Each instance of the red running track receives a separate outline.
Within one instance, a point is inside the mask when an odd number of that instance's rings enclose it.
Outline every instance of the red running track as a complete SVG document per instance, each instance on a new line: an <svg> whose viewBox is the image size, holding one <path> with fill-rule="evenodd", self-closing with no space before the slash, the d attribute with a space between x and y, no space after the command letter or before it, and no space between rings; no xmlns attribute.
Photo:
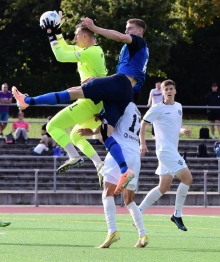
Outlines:
<svg viewBox="0 0 220 262"><path fill-rule="evenodd" d="M102 206L41 206L37 207L33 206L0 206L0 213L31 213L54 214L103 214L104 212ZM211 207L185 206L183 209L183 214L186 215L220 215L220 206ZM161 214L168 215L172 214L174 210L174 206L154 206L150 208L144 214ZM124 207L117 206L117 214L128 214L128 210Z"/></svg>

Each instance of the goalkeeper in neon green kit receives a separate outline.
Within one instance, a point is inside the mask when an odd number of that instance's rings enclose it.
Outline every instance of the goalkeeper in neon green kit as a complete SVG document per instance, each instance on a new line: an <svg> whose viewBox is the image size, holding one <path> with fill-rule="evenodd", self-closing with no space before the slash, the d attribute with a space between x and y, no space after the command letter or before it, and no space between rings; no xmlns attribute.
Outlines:
<svg viewBox="0 0 220 262"><path fill-rule="evenodd" d="M87 99L78 99L76 102L62 110L51 119L47 126L47 131L59 145L65 149L69 157L68 161L58 168L58 173L62 173L73 167L81 166L84 161L75 148L74 145L78 147L86 156L92 160L98 172L100 185L101 186L102 178L99 172L103 164L100 158L94 149L88 141L77 133L78 128L88 128L95 129L100 125L100 121L95 121L94 115L99 114L103 107L103 103L94 104L93 100ZM59 28L56 28L56 39L50 42L53 52L57 60L61 62L78 62L78 70L81 79L81 83L84 83L93 77L105 77L107 73L103 51L100 46L97 45L93 33L82 23L76 26L75 39L76 45L67 45L60 31L59 33ZM74 126L69 136L64 129Z"/></svg>

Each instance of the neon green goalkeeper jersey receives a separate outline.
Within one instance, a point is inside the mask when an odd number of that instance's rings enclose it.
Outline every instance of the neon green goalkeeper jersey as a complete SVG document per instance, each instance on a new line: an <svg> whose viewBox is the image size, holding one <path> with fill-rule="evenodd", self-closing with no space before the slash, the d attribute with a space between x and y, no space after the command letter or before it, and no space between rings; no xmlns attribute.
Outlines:
<svg viewBox="0 0 220 262"><path fill-rule="evenodd" d="M76 62L81 82L83 82L87 79L91 77L103 77L107 75L107 71L106 67L104 54L102 48L98 45L94 45L84 48L80 48L75 45L68 45L63 38L58 40L58 44L52 47L53 52L58 62L72 62L72 63ZM103 103L101 102L96 105L89 99L78 99L78 103L86 103L86 106L90 107L91 110L96 111L93 113L99 113L103 107Z"/></svg>

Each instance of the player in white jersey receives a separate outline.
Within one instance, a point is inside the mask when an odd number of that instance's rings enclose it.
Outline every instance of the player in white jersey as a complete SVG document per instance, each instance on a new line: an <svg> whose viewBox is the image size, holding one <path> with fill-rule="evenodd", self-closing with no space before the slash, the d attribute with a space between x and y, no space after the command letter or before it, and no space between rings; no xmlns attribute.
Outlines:
<svg viewBox="0 0 220 262"><path fill-rule="evenodd" d="M155 88L153 89L151 89L149 96L147 107L149 107L153 106L153 105L161 102L162 100L163 102L163 97L161 89L161 82L159 81L155 83ZM155 135L153 125L152 126L152 136L154 139Z"/></svg>
<svg viewBox="0 0 220 262"><path fill-rule="evenodd" d="M184 160L178 152L179 134L191 135L191 130L185 129L182 125L182 107L180 103L174 101L176 92L175 82L171 80L164 80L161 85L164 101L151 107L145 115L141 123L140 138L140 148L142 157L148 151L145 140L146 127L149 123L153 123L155 132L156 144L156 153L159 163L157 170L155 172L159 177L159 185L150 191L142 202L139 207L142 213L149 207L159 199L162 195L168 191L175 175L180 181L180 183L177 190L175 204L175 211L173 215L171 215L171 219L177 226L181 230L187 231L187 229L184 225L182 219L182 213L183 205L192 181L192 176Z"/></svg>
<svg viewBox="0 0 220 262"><path fill-rule="evenodd" d="M135 247L140 248L145 247L149 242L143 222L142 215L138 207L134 201L134 197L140 170L141 163L140 162L139 135L141 115L135 104L130 102L126 108L123 116L118 121L112 134L114 138L120 145L129 168L130 168L134 171L135 177L128 183L126 188L123 192L124 203L129 211L138 230L139 236L138 242L136 243ZM113 243L120 239L120 236L117 230L116 221L116 208L114 200L114 192L120 178L121 172L117 163L109 152L105 159L104 165L100 172L104 177L104 188L102 196L104 211L108 229L108 234L103 244L98 247L100 248L108 248ZM85 132L80 134L85 135ZM92 136L92 133L88 134Z"/></svg>

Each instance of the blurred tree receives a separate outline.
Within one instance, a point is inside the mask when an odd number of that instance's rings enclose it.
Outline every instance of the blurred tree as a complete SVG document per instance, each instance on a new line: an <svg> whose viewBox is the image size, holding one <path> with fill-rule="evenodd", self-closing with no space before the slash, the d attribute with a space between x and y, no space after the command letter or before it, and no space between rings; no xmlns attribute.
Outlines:
<svg viewBox="0 0 220 262"><path fill-rule="evenodd" d="M33 0L1 0L0 11L0 81L21 86L22 90L32 95L63 89L78 84L79 78L76 72L76 65L72 63L61 63L57 62L52 52L46 36L39 26L39 18L43 12L50 10L57 10L62 9L66 15L67 22L62 26L65 37L71 41L75 30L75 25L80 22L80 17L87 16L93 19L98 26L124 32L127 20L134 17L142 19L146 22L148 28L144 37L149 45L150 57L147 70L148 76L142 92L140 104L146 104L149 92L158 79L163 80L166 76L177 80L178 88L177 98L184 104L203 103L203 97L212 81L220 82L219 75L219 30L220 0L157 0L145 0L141 1L131 0L47 0L43 1ZM97 40L104 50L110 75L114 73L122 43L109 40L101 36L97 36Z"/></svg>
<svg viewBox="0 0 220 262"><path fill-rule="evenodd" d="M73 31L76 24L80 22L80 18L87 16L93 19L95 23L99 26L119 31L123 33L125 31L126 21L131 18L138 18L144 20L146 23L148 28L144 37L148 44L150 51L150 61L148 65L148 74L151 76L155 76L166 75L161 70L161 66L166 64L169 59L169 50L181 36L181 33L173 25L178 22L176 18L170 18L170 14L175 0L157 0L159 1L151 0L138 1L132 0L81 0L75 1L63 0L61 3L61 7L68 18L68 22L65 26L65 30ZM105 38L101 36L97 35L98 42L102 47L106 55L107 65L110 74L115 72L115 69L122 44Z"/></svg>
<svg viewBox="0 0 220 262"><path fill-rule="evenodd" d="M30 89L32 94L38 93L42 86L47 85L48 89L56 87L61 90L61 84L56 84L57 72L66 73L71 73L75 76L76 69L76 65L72 64L62 63L57 62L54 56L45 33L39 26L39 19L42 13L48 10L60 10L60 0L48 0L41 2L37 0L13 0L11 1L1 1L0 10L1 15L0 24L0 79L7 79L10 83L10 79L16 79L16 85L20 86L25 85L25 89L28 93ZM39 81L36 79L31 85L30 81L26 79L30 76L32 80L38 77ZM48 86L48 79L54 80L54 83ZM64 88L71 84L68 82L64 83ZM52 77L47 77L49 73Z"/></svg>

